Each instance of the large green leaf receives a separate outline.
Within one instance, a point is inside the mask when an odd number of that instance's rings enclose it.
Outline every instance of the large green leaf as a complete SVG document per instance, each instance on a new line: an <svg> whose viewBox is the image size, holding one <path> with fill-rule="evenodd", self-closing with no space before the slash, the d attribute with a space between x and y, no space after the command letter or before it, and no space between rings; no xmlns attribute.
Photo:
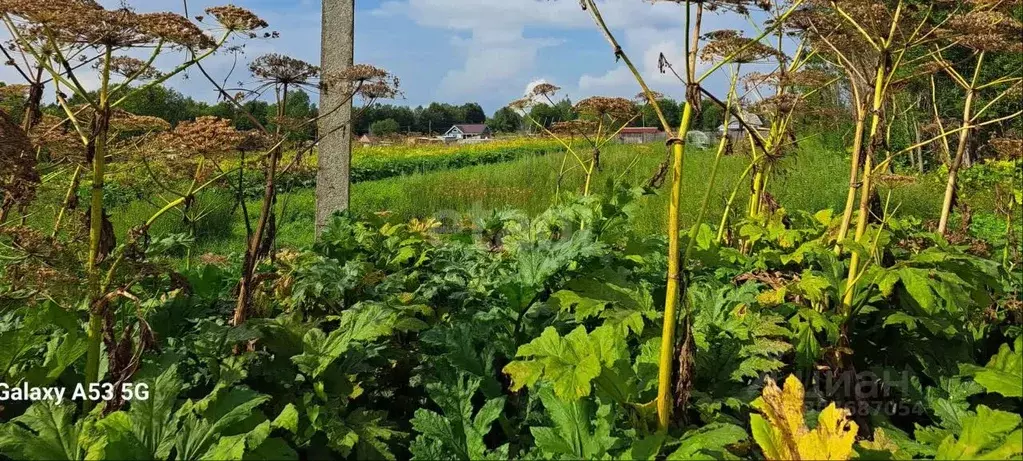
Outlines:
<svg viewBox="0 0 1023 461"><path fill-rule="evenodd" d="M100 420L97 425L106 440L105 456L120 459L167 459L173 447L178 424L178 416L173 412L177 398L182 389L183 383L177 376L177 367L173 365L152 380L142 381L150 388L150 398L131 401L129 411L117 411Z"/></svg>
<svg viewBox="0 0 1023 461"><path fill-rule="evenodd" d="M545 329L539 337L519 348L517 356L525 359L513 361L506 366L503 371L511 376L514 390L533 386L541 379L551 383L558 398L569 399L581 398L590 394L592 381L601 375L602 367L612 367L619 359L627 357L623 328L605 325L597 328L590 335L582 325L563 337L552 327Z"/></svg>
<svg viewBox="0 0 1023 461"><path fill-rule="evenodd" d="M329 334L315 328L308 331L303 339L304 346L303 353L290 358L301 371L315 378L321 374L356 342L368 341L391 334L400 320L401 312L378 303L364 303L342 313L340 326Z"/></svg>
<svg viewBox="0 0 1023 461"><path fill-rule="evenodd" d="M945 460L988 459L1009 459L1023 454L1023 431L1019 428L1021 421L1021 415L998 410L993 410L983 405L979 405L976 414L964 418L961 433L957 436L949 435L942 441L937 450L935 458Z"/></svg>
<svg viewBox="0 0 1023 461"><path fill-rule="evenodd" d="M298 453L282 439L278 438L269 438L253 450L244 454L243 459L249 461L290 461L299 459Z"/></svg>
<svg viewBox="0 0 1023 461"><path fill-rule="evenodd" d="M726 446L738 443L748 437L746 431L742 428L733 424L723 423L712 423L702 427L686 432L680 440L680 447L666 459L671 460L692 460L701 459L706 460L721 459Z"/></svg>
<svg viewBox="0 0 1023 461"><path fill-rule="evenodd" d="M982 385L990 392L996 392L1008 397L1023 397L1023 337L1017 337L1012 350L1008 344L1003 344L999 349L998 353L992 357L985 367L975 374L974 380Z"/></svg>
<svg viewBox="0 0 1023 461"><path fill-rule="evenodd" d="M534 438L536 445L546 458L569 459L598 459L604 457L617 441L611 434L611 419L609 406L603 406L594 412L592 403L587 399L579 399L565 400L558 397L553 391L545 387L539 391L541 401L554 427L531 427L530 431Z"/></svg>
<svg viewBox="0 0 1023 461"><path fill-rule="evenodd" d="M328 439L328 446L338 451L345 457L353 456L354 459L378 459L395 460L396 458L389 445L392 439L403 436L404 433L394 430L385 419L386 413L382 411L372 411L359 408L341 418L333 419L326 426L324 431Z"/></svg>
<svg viewBox="0 0 1023 461"><path fill-rule="evenodd" d="M504 397L487 400L475 414L472 399L480 385L480 379L461 376L454 385L434 383L426 386L431 398L443 412L442 414L426 409L417 410L411 422L414 428L419 434L410 447L414 459L436 459L440 455L460 460L499 459L507 458L508 445L504 445L493 451L488 450L483 438L490 430L492 423L499 418L504 408L505 401Z"/></svg>
<svg viewBox="0 0 1023 461"><path fill-rule="evenodd" d="M900 278L907 292L926 313L933 314L937 308L937 299L934 293L933 285L934 283L929 276L930 271L926 269L910 268L904 268L899 270Z"/></svg>
<svg viewBox="0 0 1023 461"><path fill-rule="evenodd" d="M268 400L269 396L263 395L245 387L232 387L215 393L197 402L188 401L178 411L178 416L182 421L182 425L175 437L176 460L208 459L208 454L215 453L223 456L238 454L244 451L245 444L240 451L237 444L244 444L246 439L236 436L246 436L251 430L239 432L233 426L238 425L255 414L259 405Z"/></svg>
<svg viewBox="0 0 1023 461"><path fill-rule="evenodd" d="M20 416L7 423L0 425L0 452L14 459L25 460L82 460L89 445L82 431L82 423L74 420L75 405L69 402L58 404L48 400L34 403Z"/></svg>

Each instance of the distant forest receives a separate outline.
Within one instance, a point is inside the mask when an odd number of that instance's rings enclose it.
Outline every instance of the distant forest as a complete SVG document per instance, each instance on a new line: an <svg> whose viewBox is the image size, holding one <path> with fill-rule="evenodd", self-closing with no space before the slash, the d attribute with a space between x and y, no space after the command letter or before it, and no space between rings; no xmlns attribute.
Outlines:
<svg viewBox="0 0 1023 461"><path fill-rule="evenodd" d="M474 101L459 105L434 102L426 106L413 107L378 103L357 110L358 115L353 130L356 135L371 134L380 136L411 133L433 135L445 132L454 124L471 124L486 123L494 132L507 133L523 131L535 131L536 127L518 113L507 107L499 109L488 117L481 106ZM162 86L153 86L130 97L120 108L135 114L159 117L174 125L181 121L203 116L215 116L233 121L237 129L246 130L255 128L249 117L241 116L232 104L224 101L214 104L198 101L173 89ZM577 118L572 101L566 98L553 105L537 104L530 109L531 118L545 125ZM301 89L290 92L285 113L289 118L306 120L317 116L317 108L309 94ZM276 105L267 101L253 100L245 103L244 107L264 126L272 127L276 124L272 116L277 110ZM708 131L717 129L722 120L721 109L708 103L693 129ZM680 117L679 102L666 97L659 102L669 123L677 126ZM655 126L656 115L650 105L642 105L636 119L631 122L631 126ZM0 107L18 118L22 109L18 104L0 99ZM55 104L43 110L56 115L63 113ZM316 126L310 126L308 132L299 135L312 140Z"/></svg>

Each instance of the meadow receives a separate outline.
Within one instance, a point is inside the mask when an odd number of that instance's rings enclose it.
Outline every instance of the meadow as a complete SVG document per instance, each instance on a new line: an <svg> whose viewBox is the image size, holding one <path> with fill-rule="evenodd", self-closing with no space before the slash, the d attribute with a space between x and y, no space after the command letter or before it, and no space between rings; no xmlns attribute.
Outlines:
<svg viewBox="0 0 1023 461"><path fill-rule="evenodd" d="M532 217L566 199L561 196L580 189L583 179L579 172L570 172L559 180L559 167L566 153L550 140L543 142L521 140L495 146L512 145L543 149L545 153L483 165L456 167L439 171L417 172L380 180L361 181L354 184L351 208L355 214L389 213L396 219L407 221L414 218L479 219L496 210L521 210ZM772 190L780 206L787 209L814 212L825 209L839 211L844 204L847 157L832 147L808 141L798 153L784 161L782 174ZM203 233L197 236L193 251L197 254L209 253L225 255L242 252L245 229L240 208L235 207L229 191L217 190L200 195L197 200L212 211L202 224ZM598 194L609 193L614 184L638 186L646 183L664 158L665 148L662 143L635 145L610 145L606 151ZM300 247L312 244L314 236L309 224L315 209L314 189L300 184L280 191L277 241L280 246ZM931 177L882 189L886 195L890 189L892 202L900 215L935 220L940 206L942 185L938 179ZM685 226L693 225L700 203L699 199L706 191L706 172L710 170L714 154L712 149L696 150L688 158L682 195L689 198L682 203L681 218ZM471 156L487 152L486 145L464 146L449 146L414 149L401 146L381 146L356 150L356 158L376 159L463 154ZM726 179L714 185L708 220L716 223L749 160L740 155L723 158L719 173ZM663 211L667 206L667 195L652 193L638 199L639 210L632 224L638 232L653 235L663 234L666 224ZM131 226L146 219L163 204L134 201L119 208L114 224L119 236L124 236ZM154 234L188 233L179 216L169 215L154 224ZM982 213L994 213L992 191L982 189L970 192L969 200ZM749 188L740 186L735 201L742 204L749 200ZM249 208L256 208L259 201L250 199Z"/></svg>

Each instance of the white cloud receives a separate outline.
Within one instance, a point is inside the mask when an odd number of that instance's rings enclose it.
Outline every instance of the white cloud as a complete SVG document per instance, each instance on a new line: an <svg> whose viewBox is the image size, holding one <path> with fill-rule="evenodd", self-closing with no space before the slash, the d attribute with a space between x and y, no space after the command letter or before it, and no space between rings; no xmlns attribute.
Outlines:
<svg viewBox="0 0 1023 461"><path fill-rule="evenodd" d="M521 34L504 30L493 32L489 31L474 31L470 39L456 39L456 46L465 56L465 62L462 68L449 71L441 81L437 93L443 99L456 98L466 93L477 92L488 92L500 89L507 89L509 83L514 84L515 80L520 79L524 69L534 68L538 51L542 48L559 44L557 40L524 38Z"/></svg>
<svg viewBox="0 0 1023 461"><path fill-rule="evenodd" d="M511 95L508 89L517 88L530 76L537 72L537 57L541 49L561 44L561 40L555 39L559 30L591 30L595 27L589 15L580 9L578 2L570 0L555 1L539 0L410 0L386 2L371 14L382 15L406 15L419 25L457 32L469 32L469 38L457 40L455 50L465 58L462 67L449 71L442 80L436 93L442 99L457 96L464 98L500 90ZM601 13L613 29L633 29L665 26L677 20L678 5L662 3L652 5L633 0L605 0L601 5ZM539 37L526 36L527 27L532 35L543 35Z"/></svg>

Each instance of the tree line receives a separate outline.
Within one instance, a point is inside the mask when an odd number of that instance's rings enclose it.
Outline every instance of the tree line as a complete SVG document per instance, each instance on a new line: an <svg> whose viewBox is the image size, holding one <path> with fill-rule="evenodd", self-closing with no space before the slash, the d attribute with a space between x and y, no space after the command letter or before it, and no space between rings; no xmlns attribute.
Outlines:
<svg viewBox="0 0 1023 461"><path fill-rule="evenodd" d="M352 129L356 135L369 134L381 136L396 134L408 134L437 135L445 132L454 124L486 124L492 131L501 133L534 132L539 130L511 107L502 107L488 117L479 103L471 102L460 105L434 102L424 106L411 107L402 105L376 103L357 111ZM242 116L233 104L224 100L213 104L194 99L168 87L155 85L133 92L120 107L133 114L158 117L167 121L172 125L204 116L213 116L234 121L235 129L248 130L256 128L248 116ZM565 98L552 104L541 103L530 108L529 116L547 128L557 122L577 119L572 100ZM308 93L300 89L289 91L285 116L290 119L309 120L317 117L318 109ZM249 100L242 105L261 124L272 129L276 124L277 107L274 103L262 100ZM723 120L723 110L709 101L693 125L693 129L704 131L716 131ZM665 97L658 100L667 121L673 125L679 125L681 117L681 102ZM657 126L657 116L652 106L639 102L637 116L628 126ZM296 134L298 140L312 140L315 136L315 125L311 124L302 132ZM17 120L20 116L21 105L11 104L9 108L0 97L0 105ZM43 108L44 112L60 115L61 109L55 104ZM71 102L76 104L85 103L76 96Z"/></svg>

